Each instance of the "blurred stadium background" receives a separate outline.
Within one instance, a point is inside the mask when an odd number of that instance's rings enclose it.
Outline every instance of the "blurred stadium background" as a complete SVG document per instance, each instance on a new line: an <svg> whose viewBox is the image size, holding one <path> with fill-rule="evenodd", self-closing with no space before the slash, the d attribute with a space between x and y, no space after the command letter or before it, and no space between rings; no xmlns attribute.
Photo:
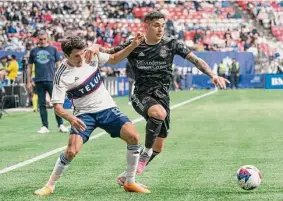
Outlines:
<svg viewBox="0 0 283 201"><path fill-rule="evenodd" d="M282 154L278 153L282 148L282 119L283 111L281 91L267 89L283 89L283 1L224 1L216 0L206 1L170 0L156 1L152 0L126 1L88 1L84 0L70 1L51 0L47 1L16 0L12 1L0 1L0 53L1 61L9 55L15 55L19 66L15 82L11 85L8 74L0 83L0 106L4 111L0 110L0 115L4 114L0 122L0 200L122 200L126 199L147 200L282 200L282 188L283 184L282 167L279 163L283 160ZM137 31L142 31L142 17L151 10L160 10L167 15L166 34L181 40L207 62L216 73L221 73L230 78L233 57L240 66L238 90L222 90L199 99L194 98L206 94L208 90L213 90L213 86L207 76L202 74L192 64L177 56L174 60L174 78L182 91L172 88L172 106L189 100L189 105L179 106L172 112L172 134L164 152L139 179L149 185L153 193L149 195L128 195L115 186L115 178L124 166L124 148L122 143L114 142L105 136L87 144L66 175L59 183L57 192L49 198L35 198L30 194L47 180L58 153L37 162L9 171L4 169L65 145L67 137L51 128L51 134L42 135L35 133L40 125L39 114L31 112L31 96L25 89L27 58L31 49L37 45L37 33L42 29L48 32L51 45L56 46L61 52L60 41L70 32L83 36L89 45L96 43L105 47L113 47L129 39ZM134 119L139 117L129 105L126 96L130 92L125 68L127 60L118 65L101 67L101 71L107 88L114 97L123 112ZM240 165L253 164L263 171L263 186L253 193L247 193L237 188L233 176ZM142 136L144 135L144 123L136 123L137 127ZM7 66L0 64L0 72L5 70ZM70 102L66 99L66 108L70 108ZM53 111L49 110L49 116L53 116ZM48 119L55 125L53 118Z"/></svg>

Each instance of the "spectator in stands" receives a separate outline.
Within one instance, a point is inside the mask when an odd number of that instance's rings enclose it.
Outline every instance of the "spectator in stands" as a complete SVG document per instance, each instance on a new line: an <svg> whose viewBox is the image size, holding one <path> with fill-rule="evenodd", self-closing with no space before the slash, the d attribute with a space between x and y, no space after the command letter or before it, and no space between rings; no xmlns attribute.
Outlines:
<svg viewBox="0 0 283 201"><path fill-rule="evenodd" d="M48 117L46 107L46 92L52 97L53 83L56 67L58 68L60 64L60 57L58 52L56 48L48 44L48 34L44 31L40 31L38 34L39 45L31 50L29 59L28 63L27 76L27 87L30 93L31 91L32 93L33 85L31 78L32 70L33 63L35 67L35 75L34 79L36 91L38 96L39 103L40 115L42 123L42 126L38 132L39 133L49 133L48 126ZM68 130L63 124L62 118L56 115L56 119L60 132L68 132Z"/></svg>
<svg viewBox="0 0 283 201"><path fill-rule="evenodd" d="M5 79L5 77L7 74L6 70L8 66L8 60L7 56L4 56L0 58L0 82L3 82Z"/></svg>
<svg viewBox="0 0 283 201"><path fill-rule="evenodd" d="M252 42L251 47L250 47L245 51L253 53L253 54L256 58L258 55L258 50L254 42L253 44Z"/></svg>
<svg viewBox="0 0 283 201"><path fill-rule="evenodd" d="M15 55L9 55L8 58L9 63L7 69L6 68L7 74L8 79L9 77L10 84L13 84L14 83L18 73L19 67L17 60Z"/></svg>
<svg viewBox="0 0 283 201"><path fill-rule="evenodd" d="M232 60L231 68L230 72L231 70L231 86L232 90L234 88L238 88L239 79L240 73L240 68L239 64L234 57Z"/></svg>
<svg viewBox="0 0 283 201"><path fill-rule="evenodd" d="M4 56L0 58L0 70L5 70L8 66L8 57L6 56Z"/></svg>

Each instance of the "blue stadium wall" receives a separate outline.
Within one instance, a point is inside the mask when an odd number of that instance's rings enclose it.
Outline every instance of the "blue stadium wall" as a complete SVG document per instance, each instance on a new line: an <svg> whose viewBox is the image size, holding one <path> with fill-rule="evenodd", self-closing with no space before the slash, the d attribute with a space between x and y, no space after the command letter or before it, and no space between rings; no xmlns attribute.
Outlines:
<svg viewBox="0 0 283 201"><path fill-rule="evenodd" d="M260 74L254 74L255 60L253 54L248 52L196 52L194 53L203 59L213 68L214 72L216 72L217 65L224 59L230 59L235 58L239 62L240 66L240 77L239 88L255 88L278 89L283 89L283 75L276 75L272 74L268 75ZM182 81L182 84L185 89L195 88L198 89L209 89L214 88L210 80L206 75L200 74L195 74L193 70L193 64L179 56L175 56L174 63L176 67L180 67L187 68L188 71L193 73L188 73ZM127 78L119 77L120 78L111 79L111 83L107 88L113 91L113 95L117 95L119 96L128 94L128 82ZM21 61L24 54L23 52L0 51L0 57L7 55L14 54L16 55L18 60L21 66ZM127 60L125 60L116 65L108 65L109 67L116 68L125 68Z"/></svg>

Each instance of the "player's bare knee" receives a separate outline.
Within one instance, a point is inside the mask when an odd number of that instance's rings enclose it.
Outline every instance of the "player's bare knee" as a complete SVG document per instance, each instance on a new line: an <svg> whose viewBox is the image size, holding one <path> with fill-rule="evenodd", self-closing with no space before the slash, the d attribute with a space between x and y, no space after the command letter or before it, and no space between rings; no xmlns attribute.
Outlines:
<svg viewBox="0 0 283 201"><path fill-rule="evenodd" d="M165 109L160 105L154 105L156 106L152 106L148 111L148 115L149 117L153 117L153 118L161 120L165 120L165 119L167 115L167 113Z"/></svg>
<svg viewBox="0 0 283 201"><path fill-rule="evenodd" d="M131 145L135 145L140 143L140 137L135 127L132 123L129 122L124 125L123 126L121 130L121 136L120 136L125 142L126 140L126 143Z"/></svg>
<svg viewBox="0 0 283 201"><path fill-rule="evenodd" d="M132 133L134 134L130 134L126 141L128 143L126 144L135 145L140 143L140 138L138 134L136 133Z"/></svg>
<svg viewBox="0 0 283 201"><path fill-rule="evenodd" d="M71 160L77 155L78 151L76 149L72 148L68 148L66 151L66 156L68 160Z"/></svg>

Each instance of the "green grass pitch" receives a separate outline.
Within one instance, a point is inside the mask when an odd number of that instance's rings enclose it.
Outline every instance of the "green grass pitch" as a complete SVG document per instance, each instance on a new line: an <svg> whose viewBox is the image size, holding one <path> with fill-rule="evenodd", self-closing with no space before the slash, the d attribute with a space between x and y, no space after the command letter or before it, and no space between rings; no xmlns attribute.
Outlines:
<svg viewBox="0 0 283 201"><path fill-rule="evenodd" d="M142 201L159 201L170 200L174 201L193 200L223 201L260 200L283 200L283 117L283 93L279 91L251 90L228 90L221 91L172 110L171 121L171 133L166 143L164 151L147 167L143 175L138 176L137 180L149 186L151 194L139 194L127 193L116 184L116 177L125 167L125 159L126 147L125 143L118 139L112 139L107 134L85 144L82 150L71 164L68 170L58 183L53 195L46 197L35 197L32 192L45 184L60 153L54 155L4 174L0 174L0 201L27 201L42 200L69 201L73 200L84 201L121 201L125 200ZM67 144L68 135L57 132L54 115L50 110L49 117L51 133L47 134L36 134L40 126L39 113L12 113L0 120L0 169L16 164ZM263 174L263 179L261 187L253 191L244 191L237 186L235 179L235 174L239 166L251 164L259 168ZM178 103L208 92L206 91L184 91L171 93L171 106ZM132 119L139 118L138 114L128 105L126 97L115 99L122 112L126 114ZM144 141L144 131L145 121L135 123ZM102 131L97 129L92 135Z"/></svg>

